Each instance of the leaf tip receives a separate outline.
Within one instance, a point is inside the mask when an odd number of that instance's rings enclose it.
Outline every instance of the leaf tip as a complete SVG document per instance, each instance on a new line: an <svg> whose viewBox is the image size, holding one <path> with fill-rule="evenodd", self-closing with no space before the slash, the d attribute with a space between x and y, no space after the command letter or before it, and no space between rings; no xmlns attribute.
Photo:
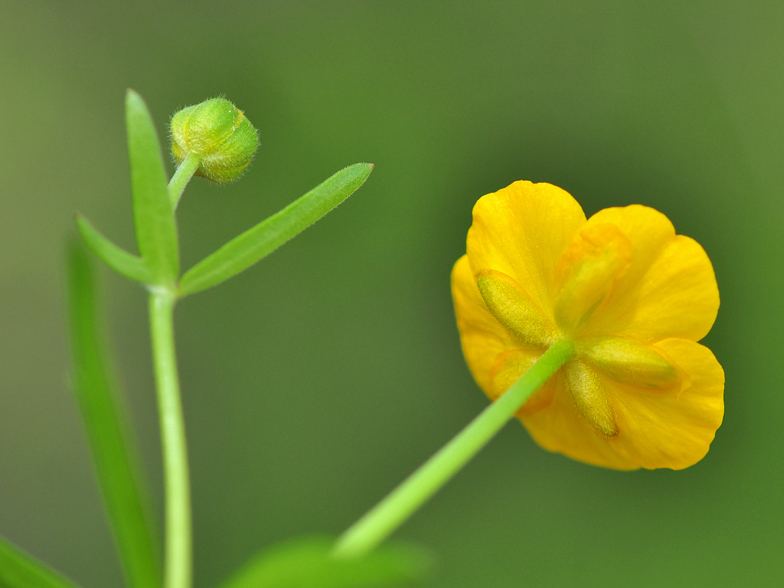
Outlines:
<svg viewBox="0 0 784 588"><path fill-rule="evenodd" d="M129 87L126 91L125 105L126 109L126 114L135 113L142 111L147 111L146 104L140 94Z"/></svg>
<svg viewBox="0 0 784 588"><path fill-rule="evenodd" d="M352 169L362 175L366 178L371 174L375 167L374 163L361 162L349 166L344 169Z"/></svg>
<svg viewBox="0 0 784 588"><path fill-rule="evenodd" d="M89 230L92 226L89 220L81 213L76 210L73 214L73 218L78 232L82 235L84 230Z"/></svg>
<svg viewBox="0 0 784 588"><path fill-rule="evenodd" d="M76 210L73 214L73 219L75 223L78 232L81 234L83 229L84 225L89 224L89 222L86 217Z"/></svg>

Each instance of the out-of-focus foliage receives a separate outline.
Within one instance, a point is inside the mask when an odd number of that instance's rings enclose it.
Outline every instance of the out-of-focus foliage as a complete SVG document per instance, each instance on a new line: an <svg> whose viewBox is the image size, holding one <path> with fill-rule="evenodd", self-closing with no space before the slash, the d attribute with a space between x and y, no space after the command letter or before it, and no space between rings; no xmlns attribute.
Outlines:
<svg viewBox="0 0 784 588"><path fill-rule="evenodd" d="M148 491L144 478L139 475L135 441L128 424L123 402L117 387L112 369L111 353L104 334L99 290L96 284L95 273L85 248L75 240L69 243L67 257L68 307L72 362L71 385L80 410L102 496L128 586L132 588L157 588L161 585L156 536L150 520Z"/></svg>
<svg viewBox="0 0 784 588"><path fill-rule="evenodd" d="M376 588L410 586L426 574L430 564L427 555L419 549L404 545L388 544L361 558L337 558L333 556L334 538L305 536L300 538L285 541L263 549L221 584L221 588Z"/></svg>

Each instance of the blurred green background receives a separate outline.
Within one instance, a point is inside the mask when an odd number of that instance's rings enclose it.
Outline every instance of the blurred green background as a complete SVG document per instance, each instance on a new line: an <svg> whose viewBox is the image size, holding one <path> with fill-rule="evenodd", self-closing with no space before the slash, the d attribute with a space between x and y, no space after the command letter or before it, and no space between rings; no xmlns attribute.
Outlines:
<svg viewBox="0 0 784 588"><path fill-rule="evenodd" d="M134 248L123 118L124 90L131 86L146 98L162 136L175 109L222 93L239 105L260 131L262 147L247 177L225 188L194 180L178 210L185 268L349 163L368 160L377 166L366 185L336 211L251 270L178 306L177 331L192 465L197 588L213 586L262 546L304 532L340 533L487 404L461 357L449 289L451 264L462 254L475 200L520 178L555 183L573 193L589 215L606 206L642 203L666 212L679 231L703 243L714 264L723 300L717 323L707 340L727 374L725 420L706 458L686 471L618 472L591 467L539 449L515 422L395 536L428 546L439 565L428 587L688 586L784 586L784 473L782 341L784 134L784 3L751 1L635 2L135 2L52 2L5 0L0 30L0 532L89 588L121 585L121 578L67 377L68 355L64 313L63 247L77 209L120 244ZM160 461L143 290L103 270L109 326L146 466L161 508Z"/></svg>

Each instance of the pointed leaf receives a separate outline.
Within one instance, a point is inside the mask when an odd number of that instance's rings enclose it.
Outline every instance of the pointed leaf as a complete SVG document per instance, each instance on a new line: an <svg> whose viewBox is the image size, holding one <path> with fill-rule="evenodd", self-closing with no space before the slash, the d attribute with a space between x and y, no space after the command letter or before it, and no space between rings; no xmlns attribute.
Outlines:
<svg viewBox="0 0 784 588"><path fill-rule="evenodd" d="M127 433L129 429L120 398L115 387L100 326L97 295L90 263L85 250L75 241L70 245L68 258L69 308L73 362L74 366L73 385L87 434L105 506L129 586L139 588L153 588L160 585L156 546L151 529L146 493L141 485L135 448Z"/></svg>
<svg viewBox="0 0 784 588"><path fill-rule="evenodd" d="M400 586L421 578L426 572L429 565L428 559L421 551L409 546L387 545L364 557L353 559L338 559L331 556L334 540L321 537L305 537L288 541L263 550L224 583L220 588L368 588Z"/></svg>
<svg viewBox="0 0 784 588"><path fill-rule="evenodd" d="M179 257L176 224L173 209L168 196L167 179L160 147L151 116L141 96L129 89L126 96L126 121L136 235L139 252L154 275L157 285L172 285L179 275Z"/></svg>
<svg viewBox="0 0 784 588"><path fill-rule="evenodd" d="M240 235L200 262L184 274L180 283L180 292L182 296L202 290L218 284L241 272L254 264L322 217L347 198L363 184L373 169L373 164L360 163L345 168L282 210Z"/></svg>
<svg viewBox="0 0 784 588"><path fill-rule="evenodd" d="M84 242L91 251L114 270L132 280L147 284L151 284L154 280L153 275L142 259L124 250L105 237L84 217L77 213L75 219L78 231Z"/></svg>
<svg viewBox="0 0 784 588"><path fill-rule="evenodd" d="M4 539L0 538L0 587L5 588L77 588L77 585L68 580L41 562L27 554Z"/></svg>

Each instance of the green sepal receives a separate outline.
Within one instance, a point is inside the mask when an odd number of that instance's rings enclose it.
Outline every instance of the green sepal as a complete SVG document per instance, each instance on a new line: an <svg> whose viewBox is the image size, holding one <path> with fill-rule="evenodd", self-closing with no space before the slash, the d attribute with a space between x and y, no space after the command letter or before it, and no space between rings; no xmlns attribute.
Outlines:
<svg viewBox="0 0 784 588"><path fill-rule="evenodd" d="M334 540L324 537L301 537L266 548L259 553L220 586L220 588L375 588L403 585L422 578L430 567L429 558L420 550L408 545L388 544L362 558L338 559L331 555Z"/></svg>
<svg viewBox="0 0 784 588"><path fill-rule="evenodd" d="M160 586L158 546L150 519L149 494L140 474L139 461L120 394L114 377L107 347L102 335L98 296L91 264L84 248L75 240L69 246L67 267L68 271L69 311L73 368L72 384L87 435L103 500L129 588L155 588Z"/></svg>
<svg viewBox="0 0 784 588"><path fill-rule="evenodd" d="M75 220L77 229L84 242L93 253L113 269L122 275L132 280L146 284L151 284L154 280L153 274L141 258L126 251L115 244L103 235L81 214L75 213Z"/></svg>
<svg viewBox="0 0 784 588"><path fill-rule="evenodd" d="M282 210L243 233L197 264L185 273L180 282L180 295L185 296L216 285L247 269L322 217L347 198L362 185L373 170L373 164L359 163L343 169L309 192Z"/></svg>
<svg viewBox="0 0 784 588"><path fill-rule="evenodd" d="M5 588L78 588L75 584L33 557L27 554L4 539L0 537L0 587Z"/></svg>
<svg viewBox="0 0 784 588"><path fill-rule="evenodd" d="M126 125L128 137L128 149L131 172L131 182L137 245L142 258L152 273L155 285L174 285L179 274L179 255L176 223L172 206L168 195L167 178L160 146L151 116L142 98L132 90L128 90L126 97Z"/></svg>

